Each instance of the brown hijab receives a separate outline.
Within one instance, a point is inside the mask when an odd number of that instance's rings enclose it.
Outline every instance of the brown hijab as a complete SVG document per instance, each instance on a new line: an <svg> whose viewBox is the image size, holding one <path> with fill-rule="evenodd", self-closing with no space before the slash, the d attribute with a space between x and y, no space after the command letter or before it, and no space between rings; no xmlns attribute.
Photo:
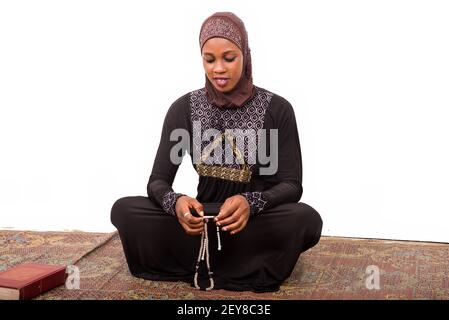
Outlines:
<svg viewBox="0 0 449 320"><path fill-rule="evenodd" d="M248 37L246 29L241 19L231 12L216 12L205 20L202 25L199 37L200 48L201 52L205 42L209 39L215 37L219 37L227 39L231 41L239 47L243 55L243 69L241 77L239 81L233 89L227 92L219 92L210 81L206 74L206 97L209 102L221 107L225 107L236 108L241 106L247 101L255 95L255 88L253 84L251 58L250 49L248 43Z"/></svg>

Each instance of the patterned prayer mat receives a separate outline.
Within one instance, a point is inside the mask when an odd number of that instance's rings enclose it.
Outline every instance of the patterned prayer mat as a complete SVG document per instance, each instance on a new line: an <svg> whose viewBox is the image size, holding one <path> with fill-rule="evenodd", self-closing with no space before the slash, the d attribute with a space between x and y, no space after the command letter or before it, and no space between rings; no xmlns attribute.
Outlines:
<svg viewBox="0 0 449 320"><path fill-rule="evenodd" d="M328 237L323 237L318 245L302 254L290 278L286 281L278 292L270 293L236 292L222 290L200 291L183 282L171 282L151 281L132 277L127 267L118 233L52 232L8 231L0 230L0 271L22 262L34 262L54 264L76 265L80 272L80 289L69 289L65 286L61 286L39 296L35 299L251 299L449 299L449 244ZM376 266L379 271L378 283L374 279Z"/></svg>

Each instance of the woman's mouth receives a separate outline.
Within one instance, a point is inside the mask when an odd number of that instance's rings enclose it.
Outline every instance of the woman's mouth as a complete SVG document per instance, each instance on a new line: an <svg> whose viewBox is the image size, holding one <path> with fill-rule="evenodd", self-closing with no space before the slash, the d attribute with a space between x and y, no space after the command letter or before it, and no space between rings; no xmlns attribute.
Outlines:
<svg viewBox="0 0 449 320"><path fill-rule="evenodd" d="M224 87L228 84L229 80L229 78L214 78L215 83L220 87Z"/></svg>

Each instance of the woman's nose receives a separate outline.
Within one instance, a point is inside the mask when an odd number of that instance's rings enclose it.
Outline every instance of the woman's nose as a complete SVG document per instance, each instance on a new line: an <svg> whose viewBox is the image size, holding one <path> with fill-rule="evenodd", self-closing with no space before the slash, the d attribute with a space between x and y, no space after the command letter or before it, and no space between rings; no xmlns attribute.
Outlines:
<svg viewBox="0 0 449 320"><path fill-rule="evenodd" d="M218 61L217 60L216 64L215 64L213 69L214 73L222 73L226 71L224 67L222 62Z"/></svg>

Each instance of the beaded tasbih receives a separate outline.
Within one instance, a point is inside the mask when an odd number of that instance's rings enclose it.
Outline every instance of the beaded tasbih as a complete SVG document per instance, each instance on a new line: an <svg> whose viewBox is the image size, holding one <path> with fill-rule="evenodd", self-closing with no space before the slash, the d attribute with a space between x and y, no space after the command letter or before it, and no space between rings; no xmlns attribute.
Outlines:
<svg viewBox="0 0 449 320"><path fill-rule="evenodd" d="M208 220L215 217L211 216L204 216L204 230L202 234L201 240L201 244L197 261L195 271L194 284L197 289L201 289L198 284L198 274L200 262L206 260L206 264L210 282L210 286L204 290L211 290L214 286L213 273L210 268L209 253L209 248L208 225ZM221 250L221 243L219 225L216 226L217 234L218 246L218 250Z"/></svg>

